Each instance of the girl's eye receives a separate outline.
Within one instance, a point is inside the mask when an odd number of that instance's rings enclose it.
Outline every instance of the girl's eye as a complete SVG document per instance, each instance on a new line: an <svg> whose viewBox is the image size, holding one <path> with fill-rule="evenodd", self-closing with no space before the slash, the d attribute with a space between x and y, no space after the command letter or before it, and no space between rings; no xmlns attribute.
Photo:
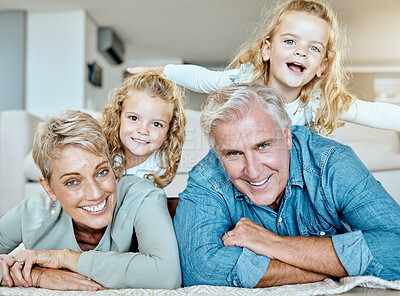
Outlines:
<svg viewBox="0 0 400 296"><path fill-rule="evenodd" d="M319 48L315 46L311 46L310 49L311 50L316 52L320 52Z"/></svg>
<svg viewBox="0 0 400 296"><path fill-rule="evenodd" d="M284 42L289 45L294 45L295 43L295 41L291 39L287 40L284 41Z"/></svg>
<svg viewBox="0 0 400 296"><path fill-rule="evenodd" d="M67 187L68 186L75 186L79 184L80 183L76 180L69 180L65 183Z"/></svg>
<svg viewBox="0 0 400 296"><path fill-rule="evenodd" d="M137 121L138 120L137 116L132 116L134 115L130 116L129 115L129 119L133 121Z"/></svg>
<svg viewBox="0 0 400 296"><path fill-rule="evenodd" d="M163 127L163 125L162 124L158 122L154 122L153 125L156 127Z"/></svg>

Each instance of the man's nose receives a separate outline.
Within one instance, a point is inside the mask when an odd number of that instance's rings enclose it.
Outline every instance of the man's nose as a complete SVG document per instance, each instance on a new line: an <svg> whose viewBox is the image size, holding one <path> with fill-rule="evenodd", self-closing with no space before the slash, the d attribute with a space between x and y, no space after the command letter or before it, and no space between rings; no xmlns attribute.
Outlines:
<svg viewBox="0 0 400 296"><path fill-rule="evenodd" d="M246 157L245 171L247 176L248 177L252 180L257 181L261 174L261 165L259 160L255 153L249 153Z"/></svg>

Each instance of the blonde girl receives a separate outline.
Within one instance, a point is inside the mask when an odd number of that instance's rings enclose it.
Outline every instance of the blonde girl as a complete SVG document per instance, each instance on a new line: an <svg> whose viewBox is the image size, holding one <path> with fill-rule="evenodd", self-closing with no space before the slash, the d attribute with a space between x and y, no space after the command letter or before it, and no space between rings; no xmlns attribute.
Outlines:
<svg viewBox="0 0 400 296"><path fill-rule="evenodd" d="M102 125L111 153L110 157L116 170L122 173L131 174L151 180L155 186L163 188L169 184L174 179L180 160L185 134L186 117L183 104L184 98L182 90L163 74L157 71L151 71L126 77L119 88L114 93L112 99L105 107L102 112Z"/></svg>
<svg viewBox="0 0 400 296"><path fill-rule="evenodd" d="M295 125L304 125L311 130L315 130L323 134L331 134L344 121L356 123L378 128L400 130L400 107L395 105L357 100L346 88L347 78L342 68L342 48L340 41L344 39L338 26L337 18L331 9L319 1L301 0L293 0L279 7L273 12L256 40L243 45L230 65L230 69L222 72L210 71L202 67L191 65L168 65L155 68L162 71L176 83L195 91L208 93L227 85L248 82L252 82L269 85L279 91L287 101L285 108ZM135 73L150 69L147 67L128 68L130 73Z"/></svg>

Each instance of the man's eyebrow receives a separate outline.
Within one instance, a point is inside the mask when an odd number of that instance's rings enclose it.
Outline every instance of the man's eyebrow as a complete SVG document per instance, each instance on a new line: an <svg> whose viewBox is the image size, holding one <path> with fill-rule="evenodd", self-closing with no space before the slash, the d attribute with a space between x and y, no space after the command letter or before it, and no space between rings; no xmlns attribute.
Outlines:
<svg viewBox="0 0 400 296"><path fill-rule="evenodd" d="M275 138L267 138L269 139L265 139L257 143L253 146L254 149L258 149L259 146L267 144L268 145L272 144L277 141L276 140Z"/></svg>

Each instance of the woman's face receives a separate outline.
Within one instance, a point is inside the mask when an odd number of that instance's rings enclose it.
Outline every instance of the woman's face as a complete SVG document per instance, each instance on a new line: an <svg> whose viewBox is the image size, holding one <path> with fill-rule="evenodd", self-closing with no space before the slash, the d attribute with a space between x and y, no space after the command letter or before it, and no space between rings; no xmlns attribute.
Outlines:
<svg viewBox="0 0 400 296"><path fill-rule="evenodd" d="M106 155L98 156L88 151L78 147L70 146L63 149L60 158L52 161L52 166L53 170L51 178L51 187L43 178L39 179L43 187L51 199L59 201L63 209L73 220L76 226L83 230L101 229L107 226L111 221L116 202L117 196L116 181L110 164Z"/></svg>

